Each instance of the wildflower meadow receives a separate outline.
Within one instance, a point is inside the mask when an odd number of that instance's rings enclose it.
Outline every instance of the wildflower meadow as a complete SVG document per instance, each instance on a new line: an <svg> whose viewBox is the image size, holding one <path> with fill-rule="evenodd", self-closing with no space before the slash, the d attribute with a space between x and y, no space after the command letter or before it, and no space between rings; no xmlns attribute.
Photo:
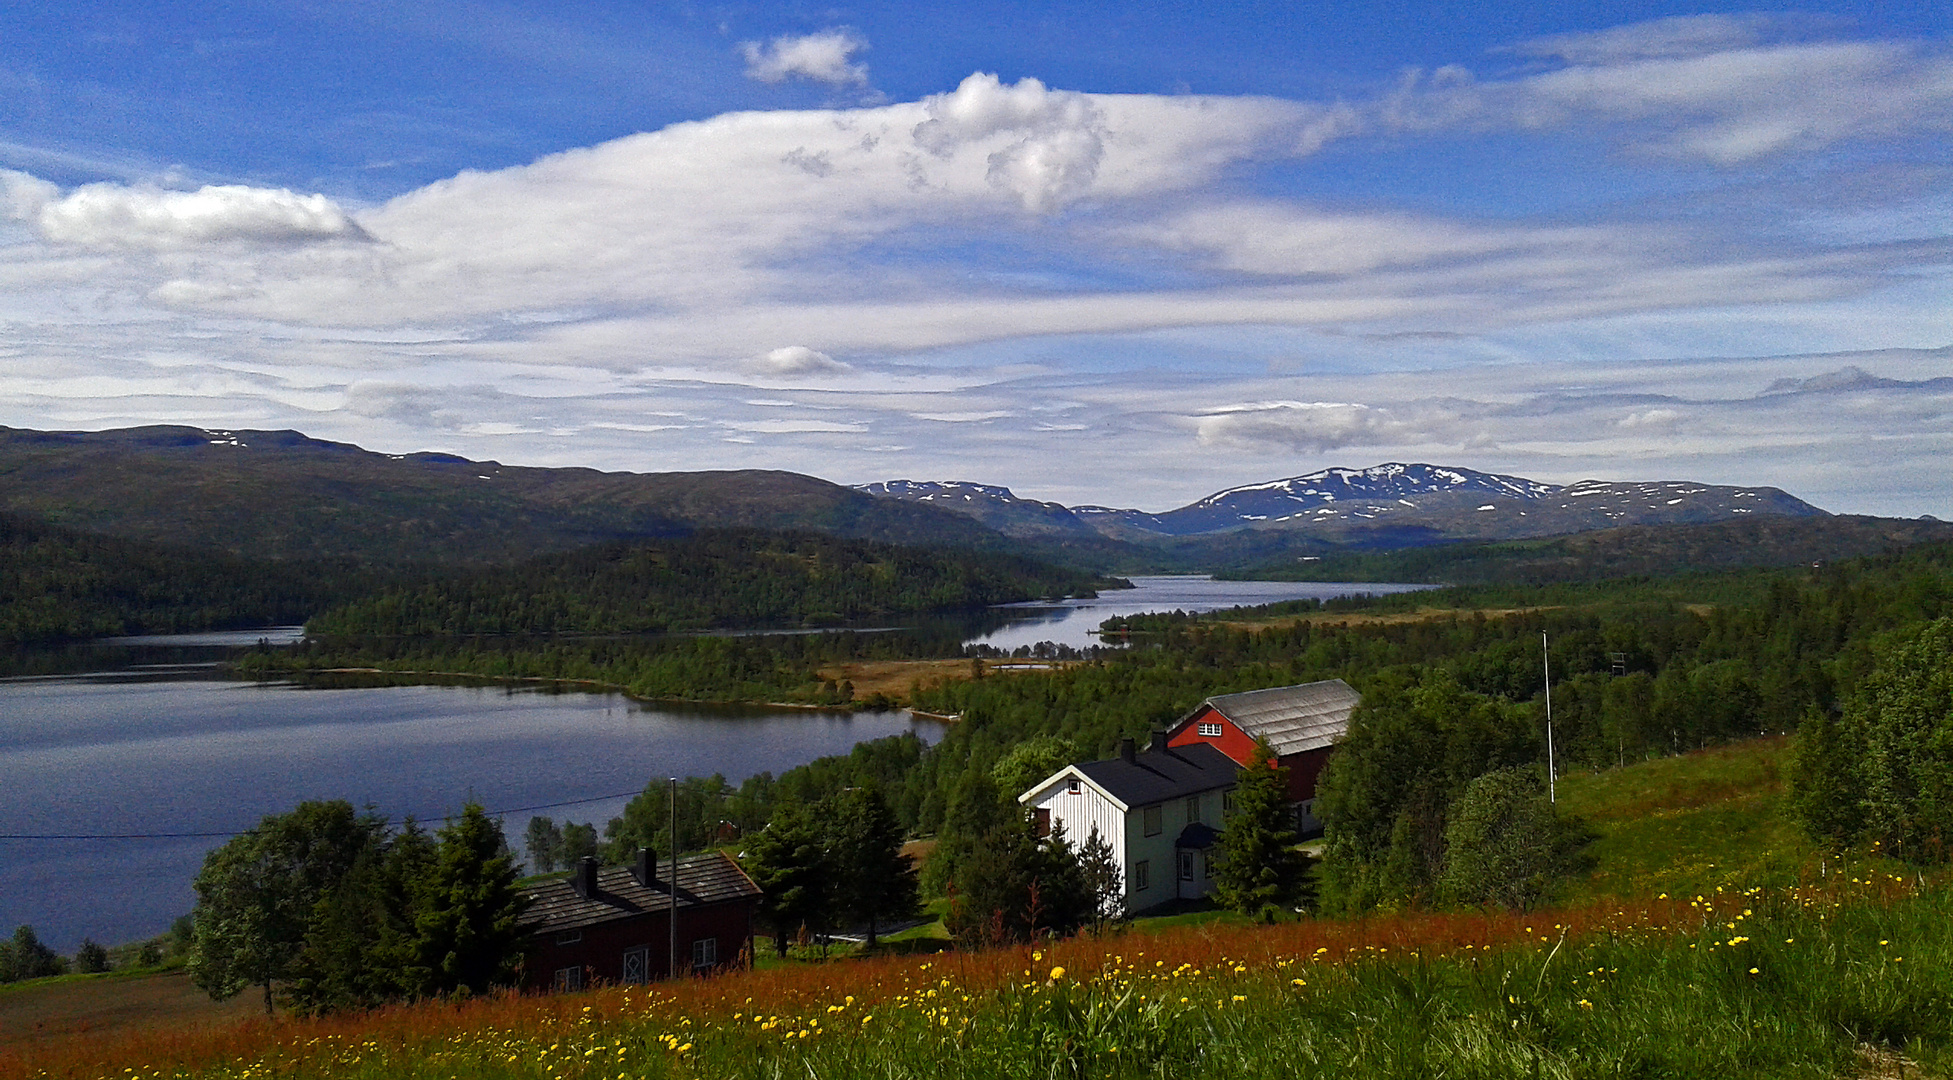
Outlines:
<svg viewBox="0 0 1953 1080"><path fill-rule="evenodd" d="M1207 925L1075 939L1041 947L790 966L675 984L603 988L584 993L432 1002L314 1020L261 1021L220 1032L143 1035L0 1052L0 1076L185 1080L464 1078L631 1080L635 1078L1252 1077L1840 1077L1892 1062L1938 1072L1953 1061L1953 896L1941 882L1906 875L1884 862L1783 888L1724 889L1543 913L1400 913L1347 921Z"/></svg>

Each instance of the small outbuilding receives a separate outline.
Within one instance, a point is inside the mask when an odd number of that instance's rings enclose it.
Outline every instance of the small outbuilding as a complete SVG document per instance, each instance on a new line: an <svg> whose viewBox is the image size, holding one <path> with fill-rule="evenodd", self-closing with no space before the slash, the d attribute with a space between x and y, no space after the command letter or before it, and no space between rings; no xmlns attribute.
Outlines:
<svg viewBox="0 0 1953 1080"><path fill-rule="evenodd" d="M1317 682L1217 696L1207 699L1168 729L1166 744L1177 749L1205 745L1218 749L1238 764L1246 764L1257 739L1267 740L1280 765L1288 769L1288 798L1297 807L1297 829L1305 834L1320 832L1322 826L1313 813L1319 775L1335 745L1347 734L1351 715L1362 696L1340 678Z"/></svg>
<svg viewBox="0 0 1953 1080"><path fill-rule="evenodd" d="M529 890L531 902L521 922L525 933L523 985L530 989L572 990L600 984L641 983L663 978L673 971L670 950L672 918L677 917L678 972L702 976L748 962L752 954L753 918L762 891L728 855L715 851L678 858L676 866L661 864L643 849L632 866L603 868L592 857L579 860L568 877L543 883Z"/></svg>

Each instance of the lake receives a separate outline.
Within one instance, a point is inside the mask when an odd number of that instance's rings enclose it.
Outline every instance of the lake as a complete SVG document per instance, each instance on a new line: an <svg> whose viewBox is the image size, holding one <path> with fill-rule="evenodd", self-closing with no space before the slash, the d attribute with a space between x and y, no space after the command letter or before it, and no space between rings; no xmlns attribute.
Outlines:
<svg viewBox="0 0 1953 1080"><path fill-rule="evenodd" d="M532 813L603 824L653 778L721 773L734 783L763 770L776 773L867 740L912 730L933 742L937 726L900 712L861 713L637 703L619 695L483 686L397 686L320 689L295 684L225 681L213 668L168 668L0 681L0 834L141 834L152 838L105 840L0 840L0 935L25 922L58 951L71 952L84 935L112 944L158 933L195 904L192 881L205 853L223 837L154 835L238 832L305 799L342 798L388 815L435 822L470 799L501 812L514 842ZM570 800L577 805L527 809Z"/></svg>
<svg viewBox="0 0 1953 1080"><path fill-rule="evenodd" d="M1080 648L1102 643L1095 633L1105 619L1143 613L1173 611L1204 612L1302 599L1326 599L1359 594L1379 595L1431 588L1427 585L1387 583L1339 583L1244 581L1219 581L1203 576L1132 576L1133 590L1105 590L1098 598L1049 603L1026 603L995 609L998 614L1011 616L1011 621L1001 627L973 636L969 642L990 645L1006 652L1045 641Z"/></svg>
<svg viewBox="0 0 1953 1080"><path fill-rule="evenodd" d="M85 935L110 945L159 933L195 904L191 883L205 854L230 834L306 799L344 799L397 820L410 815L432 824L470 799L503 814L514 842L532 813L602 825L654 778L720 773L735 783L761 771L779 772L865 741L911 730L932 742L939 728L907 714L645 704L614 694L494 685L328 686L227 679L215 663L233 647L294 642L298 627L121 639L5 658L16 677L0 679L0 936L27 922L56 949L70 953ZM1217 581L1173 576L1133 578L1136 589L1109 591L1098 599L995 609L970 627L967 638L1008 650L1045 641L1087 648L1104 618L1161 610L1203 611L1290 599L1401 591L1417 586ZM8 839L23 835L126 835L117 839Z"/></svg>

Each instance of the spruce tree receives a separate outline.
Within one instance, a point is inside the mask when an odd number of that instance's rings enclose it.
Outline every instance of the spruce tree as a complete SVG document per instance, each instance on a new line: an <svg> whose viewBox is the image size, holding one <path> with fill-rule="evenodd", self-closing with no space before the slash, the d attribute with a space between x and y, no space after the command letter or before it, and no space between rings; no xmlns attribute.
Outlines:
<svg viewBox="0 0 1953 1080"><path fill-rule="evenodd" d="M913 860L902 853L904 833L887 801L876 788L856 788L839 794L825 810L831 832L828 847L835 874L835 893L839 914L850 923L866 923L868 947L876 946L879 920L911 916L918 905L918 888Z"/></svg>
<svg viewBox="0 0 1953 1080"><path fill-rule="evenodd" d="M751 837L747 844L748 871L762 891L758 913L760 922L771 929L777 954L785 957L789 942L803 926L813 933L824 933L830 928L834 888L838 876L827 853L826 831L803 804L789 803L780 807L765 828Z"/></svg>
<svg viewBox="0 0 1953 1080"><path fill-rule="evenodd" d="M1287 768L1275 767L1275 756L1265 740L1258 740L1247 764L1239 770L1233 797L1235 812L1226 823L1218 842L1221 858L1215 877L1216 899L1222 906L1244 913L1258 913L1271 906L1293 905L1302 891L1306 861L1293 848L1296 836L1289 827L1290 814L1286 791Z"/></svg>
<svg viewBox="0 0 1953 1080"><path fill-rule="evenodd" d="M425 974L424 990L433 993L482 992L511 979L519 936L517 925L528 899L515 888L516 870L500 829L479 805L469 803L460 816L439 829L437 850L419 886L415 925L418 961Z"/></svg>

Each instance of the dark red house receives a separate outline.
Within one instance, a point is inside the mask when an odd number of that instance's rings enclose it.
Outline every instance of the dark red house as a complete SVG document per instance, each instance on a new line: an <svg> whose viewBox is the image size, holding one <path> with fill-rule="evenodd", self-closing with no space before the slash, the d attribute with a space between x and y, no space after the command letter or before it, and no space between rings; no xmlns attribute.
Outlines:
<svg viewBox="0 0 1953 1080"><path fill-rule="evenodd" d="M577 989L596 984L639 983L665 978L670 971L670 918L676 911L679 972L704 975L745 962L751 955L753 915L762 891L728 855L714 851L678 859L675 890L671 888L672 867L641 851L634 867L599 868L595 859L582 859L567 878L549 881L530 890L531 904L522 920L525 933L523 983L530 989Z"/></svg>
<svg viewBox="0 0 1953 1080"><path fill-rule="evenodd" d="M1167 730L1167 746L1180 747L1204 743L1215 746L1235 761L1246 765L1256 740L1265 738L1277 756L1279 765L1288 768L1289 799L1298 807L1297 824L1304 833L1321 830L1313 814L1318 776L1337 742L1347 733L1350 715L1361 699L1358 693L1340 678L1325 681L1218 696L1207 699Z"/></svg>

